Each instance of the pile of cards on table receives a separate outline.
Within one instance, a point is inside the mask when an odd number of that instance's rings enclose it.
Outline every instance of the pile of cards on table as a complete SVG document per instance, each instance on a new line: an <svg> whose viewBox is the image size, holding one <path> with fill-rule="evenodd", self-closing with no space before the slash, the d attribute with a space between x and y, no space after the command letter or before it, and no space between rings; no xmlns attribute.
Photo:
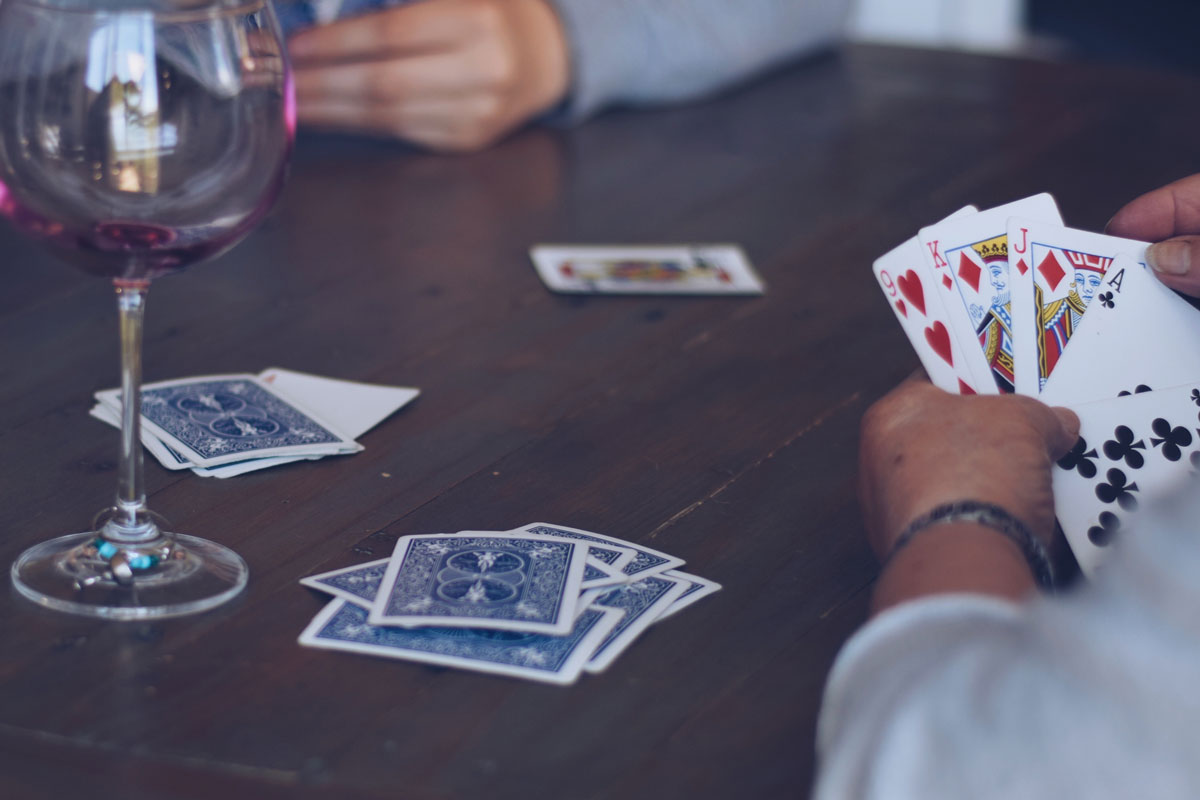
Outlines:
<svg viewBox="0 0 1200 800"><path fill-rule="evenodd" d="M694 245L596 246L570 245L539 245L532 248L530 255L540 278L551 291L571 294L762 295L766 288L740 247L728 244Z"/></svg>
<svg viewBox="0 0 1200 800"><path fill-rule="evenodd" d="M147 384L142 387L141 443L169 470L190 469L198 475L224 478L295 461L358 452L364 448L354 440L419 395L418 389L373 385L320 377L272 367L255 376L248 374L205 376ZM91 415L120 428L121 396L119 388L97 392Z"/></svg>
<svg viewBox="0 0 1200 800"><path fill-rule="evenodd" d="M1053 198L1045 193L985 211L970 206L926 228L875 262L874 273L933 384L957 394L1016 392L1074 410L1081 419L1081 440L1058 464L1054 474L1055 512L1082 570L1089 575L1102 563L1106 548L1130 527L1130 516L1178 490L1200 470L1200 311L1158 281L1145 260L1147 243L1065 228Z"/></svg>
<svg viewBox="0 0 1200 800"><path fill-rule="evenodd" d="M582 672L601 672L647 628L721 588L717 583L679 571L683 559L612 537L547 523L535 523L508 532L478 531L401 537L391 557L302 579L301 583L334 597L300 636L301 645L362 653L561 684L573 683Z"/></svg>

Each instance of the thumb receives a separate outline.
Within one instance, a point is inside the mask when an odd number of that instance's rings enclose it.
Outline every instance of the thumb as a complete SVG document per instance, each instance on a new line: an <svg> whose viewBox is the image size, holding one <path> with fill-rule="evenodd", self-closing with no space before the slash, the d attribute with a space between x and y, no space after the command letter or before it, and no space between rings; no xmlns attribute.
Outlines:
<svg viewBox="0 0 1200 800"><path fill-rule="evenodd" d="M1200 236L1182 236L1151 245L1147 250L1147 260L1162 283L1189 296L1200 297Z"/></svg>
<svg viewBox="0 0 1200 800"><path fill-rule="evenodd" d="M1063 407L1052 407L1051 410L1059 423L1059 430L1048 438L1048 448L1053 458L1058 459L1065 455L1075 444L1078 440L1080 432L1080 421L1075 412Z"/></svg>

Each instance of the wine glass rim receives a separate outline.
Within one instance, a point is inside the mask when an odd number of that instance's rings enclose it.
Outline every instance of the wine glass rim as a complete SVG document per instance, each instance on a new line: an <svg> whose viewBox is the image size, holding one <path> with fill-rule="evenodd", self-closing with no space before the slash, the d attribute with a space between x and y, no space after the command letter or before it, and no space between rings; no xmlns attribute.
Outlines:
<svg viewBox="0 0 1200 800"><path fill-rule="evenodd" d="M157 20L172 22L199 21L227 16L243 16L254 12L266 6L269 0L197 0L177 8L161 7L152 0L128 0L128 4L119 4L115 7L91 7L68 0L0 0L0 5L8 4L29 6L53 10L59 12L84 14L96 16L116 15L134 13L149 13Z"/></svg>

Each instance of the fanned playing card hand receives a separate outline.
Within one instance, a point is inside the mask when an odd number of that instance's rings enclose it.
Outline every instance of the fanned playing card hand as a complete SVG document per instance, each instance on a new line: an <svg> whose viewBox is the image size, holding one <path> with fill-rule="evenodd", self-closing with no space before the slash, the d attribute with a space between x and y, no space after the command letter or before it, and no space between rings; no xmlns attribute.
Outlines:
<svg viewBox="0 0 1200 800"><path fill-rule="evenodd" d="M1054 487L1057 518L1084 573L1093 574L1110 546L1129 528L1129 517L1200 469L1200 346L1200 311L1160 283L1146 264L1146 243L1063 227L1052 197L1039 195L975 214L969 207L933 225L875 262L875 276L932 381L945 390L958 393L1016 391L1077 412L1083 423L1081 439L1055 468ZM911 265L918 242L925 262L923 270Z"/></svg>

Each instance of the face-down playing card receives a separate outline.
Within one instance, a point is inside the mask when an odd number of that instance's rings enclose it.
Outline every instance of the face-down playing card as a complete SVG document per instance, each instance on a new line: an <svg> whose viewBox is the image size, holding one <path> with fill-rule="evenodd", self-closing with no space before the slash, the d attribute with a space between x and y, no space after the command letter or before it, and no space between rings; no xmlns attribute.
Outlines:
<svg viewBox="0 0 1200 800"><path fill-rule="evenodd" d="M513 532L518 533L555 537L595 544L628 548L634 549L634 558L622 567L622 572L628 579L638 575L659 572L680 567L685 563L683 559L639 544L593 532L545 523L531 523Z"/></svg>
<svg viewBox="0 0 1200 800"><path fill-rule="evenodd" d="M948 392L961 394L996 393L997 389L982 351L969 342L970 347L964 348L952 332L952 327L944 305L944 296L932 282L919 239L914 236L876 260L872 268L877 281L932 383ZM968 206L946 219L959 219L974 214L976 210Z"/></svg>
<svg viewBox="0 0 1200 800"><path fill-rule="evenodd" d="M1108 268L1120 253L1129 253L1144 266L1146 243L1079 230L1030 219L1009 218L1008 229L1010 283L1012 287L1012 312L1016 392L1036 397L1045 385L1098 290Z"/></svg>
<svg viewBox="0 0 1200 800"><path fill-rule="evenodd" d="M1083 573L1092 576L1107 554L1108 548L1130 528L1131 519L1151 508L1193 481L1200 470L1200 382L1154 391L1137 393L1073 407L1081 419L1081 437L1071 451L1057 463L1053 476L1056 515Z"/></svg>
<svg viewBox="0 0 1200 800"><path fill-rule="evenodd" d="M390 560L386 558L301 578L301 584L333 596L342 598L369 609L374 601ZM626 578L620 570L614 567L606 560L593 555L600 548L590 547L580 589L586 590L609 587L626 582ZM688 576L693 580L703 580L692 576Z"/></svg>
<svg viewBox="0 0 1200 800"><path fill-rule="evenodd" d="M647 628L659 619L692 585L690 581L675 578L659 573L638 578L629 583L603 593L591 601L591 605L619 609L624 613L618 624L600 644L585 666L586 671L596 673L603 671Z"/></svg>
<svg viewBox="0 0 1200 800"><path fill-rule="evenodd" d="M1047 404L1073 407L1077 404L1112 398L1124 392L1171 387L1200 379L1200 312L1157 280L1149 269L1142 266L1133 257L1122 254L1109 266L1092 302L1042 391L1040 399Z"/></svg>
<svg viewBox="0 0 1200 800"><path fill-rule="evenodd" d="M564 635L552 635L515 631L437 627L407 628L374 626L368 622L368 611L344 599L338 598L331 601L300 635L299 643L311 647L354 652L560 684L569 684L577 679L589 657L620 620L622 612L614 608L587 608L574 619Z"/></svg>
<svg viewBox="0 0 1200 800"><path fill-rule="evenodd" d="M674 615L707 596L720 590L722 586L714 581L677 570L668 570L660 574L667 577L686 582L688 586L670 606L660 614L656 622L662 621Z"/></svg>
<svg viewBox="0 0 1200 800"><path fill-rule="evenodd" d="M561 635L570 631L579 596L587 558L587 544L556 537L492 533L485 535L433 535L401 537L397 544L369 616L372 625L464 627L531 632Z"/></svg>
<svg viewBox="0 0 1200 800"><path fill-rule="evenodd" d="M1001 392L1013 392L1015 382L1008 258L1007 223L1011 216L1027 217L1061 224L1061 217L1052 197L1047 194L1040 194L957 220L949 220L922 229L919 234L934 284L942 295L956 337L964 348L972 345L981 349L994 381Z"/></svg>
<svg viewBox="0 0 1200 800"><path fill-rule="evenodd" d="M359 451L361 446L294 400L285 398L251 375L226 375L183 379L147 384L142 389L142 422L146 430L193 466L205 467L253 458L276 456L336 454ZM110 407L120 408L119 389L97 393L98 400Z"/></svg>

